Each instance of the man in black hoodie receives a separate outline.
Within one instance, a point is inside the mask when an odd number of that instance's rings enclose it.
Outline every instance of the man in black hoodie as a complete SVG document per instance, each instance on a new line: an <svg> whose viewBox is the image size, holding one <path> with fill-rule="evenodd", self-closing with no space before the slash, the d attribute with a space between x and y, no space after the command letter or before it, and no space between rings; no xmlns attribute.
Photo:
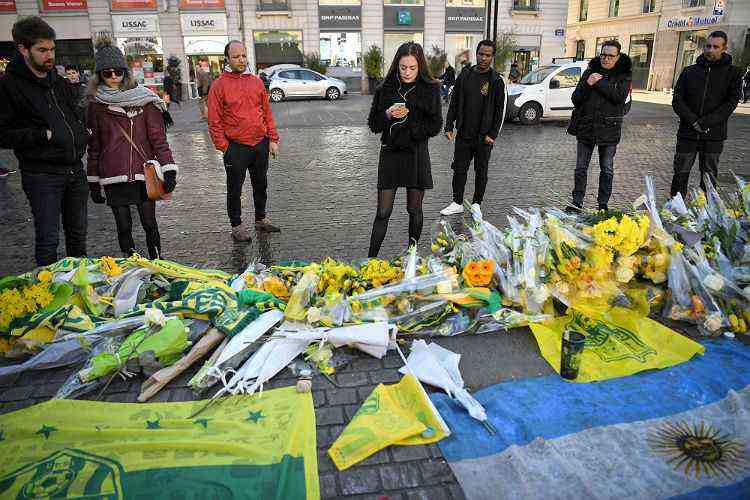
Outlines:
<svg viewBox="0 0 750 500"><path fill-rule="evenodd" d="M495 43L490 40L484 40L478 43L476 54L478 65L465 67L456 81L446 118L444 132L449 141L454 138L454 124L457 130L456 143L452 167L453 173L453 201L441 211L442 216L462 213L465 187L469 165L474 160L475 186L472 203L472 210L481 214L480 206L482 202L488 180L488 164L493 147L502 127L506 103L505 84L502 77L492 66L496 49Z"/></svg>
<svg viewBox="0 0 750 500"><path fill-rule="evenodd" d="M567 132L577 137L577 154L572 205L565 210L573 213L582 209L586 190L588 169L594 148L598 147L600 170L597 202L599 210L607 210L612 190L614 171L614 157L621 138L622 124L627 99L631 89L632 75L632 65L629 56L620 52L621 47L618 41L608 40L602 45L601 54L590 61L589 66L580 79L572 96L574 110Z"/></svg>
<svg viewBox="0 0 750 500"><path fill-rule="evenodd" d="M39 17L28 17L15 22L12 31L13 40L19 51L8 65L4 78L0 79L0 147L13 149L22 173L22 186L31 206L35 228L35 256L37 265L44 266L56 261L61 216L65 235L67 256L86 256L86 229L88 186L81 159L87 147L88 135L82 123L81 109L76 104L72 90L58 74L55 67L55 31Z"/></svg>
<svg viewBox="0 0 750 500"><path fill-rule="evenodd" d="M709 35L702 55L698 57L696 64L686 67L680 75L674 89L672 107L680 119L674 162L674 172L670 193L673 197L679 192L685 197L687 190L690 172L697 154L700 153L699 165L701 176L700 187L705 190L703 176L708 173L713 183L718 173L718 165L724 142L727 138L727 121L736 108L741 98L742 73L740 69L732 65L732 58L727 52L727 34L721 31L714 31Z"/></svg>

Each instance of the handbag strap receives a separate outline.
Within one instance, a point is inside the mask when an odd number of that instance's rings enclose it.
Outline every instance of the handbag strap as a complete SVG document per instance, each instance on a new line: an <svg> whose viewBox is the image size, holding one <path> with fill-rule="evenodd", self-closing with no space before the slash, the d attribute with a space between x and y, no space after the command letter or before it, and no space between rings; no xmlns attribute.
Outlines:
<svg viewBox="0 0 750 500"><path fill-rule="evenodd" d="M135 143L131 137L121 125L116 121L114 121L115 125L116 125L123 135L130 143L134 147L136 151L142 158L145 163L149 161L144 153L139 146Z"/></svg>

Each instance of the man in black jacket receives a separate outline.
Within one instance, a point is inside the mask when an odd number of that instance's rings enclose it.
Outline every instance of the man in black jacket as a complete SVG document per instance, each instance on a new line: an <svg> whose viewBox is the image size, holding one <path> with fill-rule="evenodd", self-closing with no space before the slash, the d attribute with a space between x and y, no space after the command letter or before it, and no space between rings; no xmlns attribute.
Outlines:
<svg viewBox="0 0 750 500"><path fill-rule="evenodd" d="M456 142L452 167L453 171L453 201L441 211L442 216L462 213L465 186L470 162L474 160L475 178L475 187L472 204L473 210L481 214L480 206L482 202L488 179L488 165L493 146L500 132L504 120L506 100L505 84L501 75L492 68L496 48L495 43L490 40L482 40L477 47L477 65L466 67L460 74L455 84L446 118L445 135L451 141L454 137L454 124L457 130Z"/></svg>
<svg viewBox="0 0 750 500"><path fill-rule="evenodd" d="M612 189L614 158L620 140L625 106L631 88L632 74L632 66L630 58L620 52L622 46L615 40L607 40L602 46L600 56L593 58L578 83L571 98L575 108L567 132L577 137L577 155L574 179L573 202L567 211L577 211L582 208L587 186L587 173L594 147L598 147L600 171L597 203L600 210L607 210Z"/></svg>
<svg viewBox="0 0 750 500"><path fill-rule="evenodd" d="M55 31L39 17L28 17L15 22L12 31L13 39L19 51L8 65L5 76L0 81L0 147L13 149L22 173L22 186L31 206L35 228L35 258L38 266L51 264L57 260L58 237L61 216L63 221L67 255L86 256L86 225L88 188L86 175L81 160L87 146L88 134L82 124L81 109L76 105L72 90L57 73L55 66Z"/></svg>
<svg viewBox="0 0 750 500"><path fill-rule="evenodd" d="M705 190L703 176L708 173L713 183L718 173L718 165L724 142L727 138L727 121L736 108L741 98L741 70L731 64L732 58L727 52L727 35L721 31L714 31L709 35L702 55L698 57L696 64L686 67L680 75L674 89L672 107L680 119L674 162L674 172L670 193L673 197L679 192L684 197L687 191L690 172L697 154L700 153L699 165L701 176L700 187Z"/></svg>

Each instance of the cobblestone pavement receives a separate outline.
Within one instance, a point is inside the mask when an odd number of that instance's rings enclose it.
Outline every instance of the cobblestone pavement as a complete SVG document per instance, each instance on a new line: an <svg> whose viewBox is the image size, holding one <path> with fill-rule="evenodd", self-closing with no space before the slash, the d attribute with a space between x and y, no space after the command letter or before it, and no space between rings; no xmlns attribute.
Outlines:
<svg viewBox="0 0 750 500"><path fill-rule="evenodd" d="M269 215L282 229L281 234L255 236L251 244L234 244L230 238L225 206L225 178L219 153L215 151L193 103L173 111L178 124L170 133L170 142L180 169L179 184L172 202L159 204L158 212L165 256L183 263L239 271L253 260L272 262L294 258L319 259L327 255L351 260L366 255L374 210L378 139L365 128L369 97L351 96L339 102L309 101L274 104L282 138L282 152L270 168ZM333 377L339 388L319 376L313 382L317 421L321 491L323 498L459 499L464 497L437 446L388 448L346 472L337 472L325 452L376 384L398 381L399 358L391 353L381 361L354 353L354 362ZM547 122L531 128L508 123L494 152L490 169L490 180L483 208L486 218L501 227L512 208L556 204L570 195L576 142L566 135L562 123ZM628 118L615 163L614 191L611 206L624 207L643 191L643 175L653 175L660 198L667 196L677 123L669 106L636 102ZM520 330L505 334L439 340L442 345L462 354L462 372L469 388L476 389L505 380L551 373L528 331ZM29 208L20 186L19 173L0 181L0 276L33 268L33 233ZM0 380L0 414L49 399L74 369L34 373ZM425 196L425 227L422 248L426 247L439 210L451 200L450 167L453 146L441 137L430 142L435 188ZM730 122L730 137L721 160L722 181L729 181L729 170L749 175L750 116L734 116ZM116 255L118 251L113 218L106 206L89 204L89 251L91 255ZM389 256L405 251L407 224L404 194L400 192L381 255ZM134 402L142 381L117 381L105 392L105 401ZM186 385L196 367L163 390L155 401L179 401L193 398ZM593 205L599 167L595 158L590 172L588 205ZM267 388L293 385L295 381L286 369ZM247 185L246 220L252 220L250 190ZM141 248L145 248L143 231L138 227L135 232ZM471 194L474 177L470 174L467 195ZM0 159L11 159L7 151L0 151Z"/></svg>

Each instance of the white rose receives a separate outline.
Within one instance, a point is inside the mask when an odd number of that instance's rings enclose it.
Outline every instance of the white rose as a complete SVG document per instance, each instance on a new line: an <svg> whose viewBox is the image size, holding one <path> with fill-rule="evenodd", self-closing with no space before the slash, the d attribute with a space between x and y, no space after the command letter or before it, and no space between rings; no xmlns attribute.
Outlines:
<svg viewBox="0 0 750 500"><path fill-rule="evenodd" d="M712 291L717 291L721 290L724 286L724 279L720 276L716 274L710 274L703 278L703 285L707 288Z"/></svg>

